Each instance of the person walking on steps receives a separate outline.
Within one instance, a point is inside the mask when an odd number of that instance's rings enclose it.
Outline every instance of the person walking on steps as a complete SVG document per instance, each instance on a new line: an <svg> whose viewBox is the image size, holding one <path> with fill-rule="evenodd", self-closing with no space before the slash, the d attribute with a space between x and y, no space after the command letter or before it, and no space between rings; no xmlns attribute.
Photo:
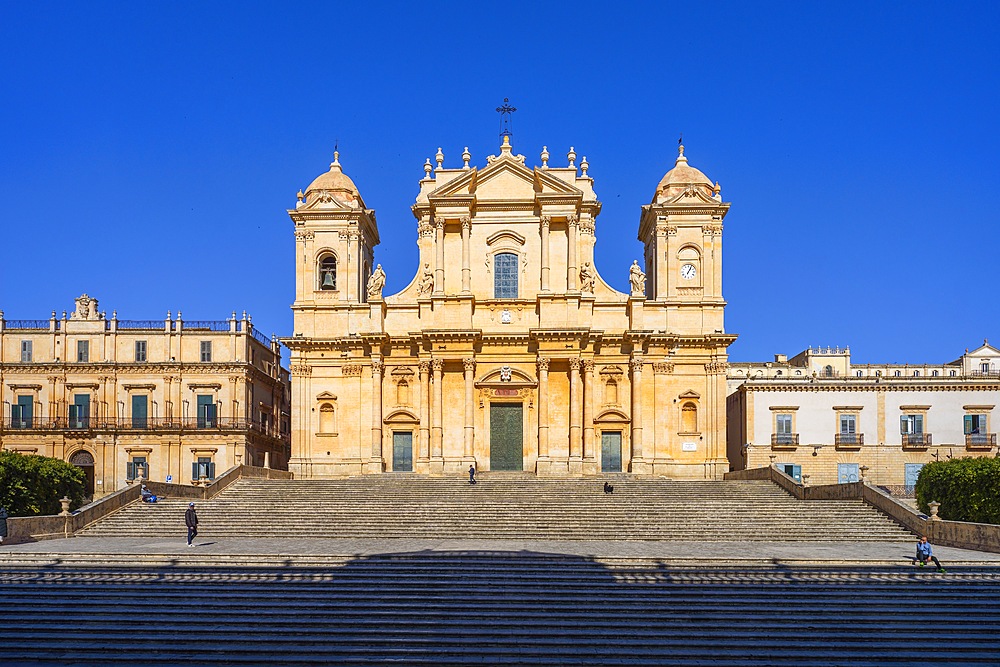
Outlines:
<svg viewBox="0 0 1000 667"><path fill-rule="evenodd" d="M187 542L189 547L194 547L193 540L197 533L198 519L195 510L195 503L191 501L185 515L185 522L188 529L188 535Z"/></svg>
<svg viewBox="0 0 1000 667"><path fill-rule="evenodd" d="M475 475L476 471L474 465L470 465L469 472L469 481L470 485L475 485L476 483Z"/></svg>
<svg viewBox="0 0 1000 667"><path fill-rule="evenodd" d="M916 546L916 556L917 564L921 567L926 566L927 561L930 560L936 565L938 573L944 573L946 572L937 557L933 555L931 544L928 541L926 536L921 536Z"/></svg>
<svg viewBox="0 0 1000 667"><path fill-rule="evenodd" d="M4 507L0 506L0 544L2 544L3 540L8 534L8 530L7 519L9 515L7 509Z"/></svg>

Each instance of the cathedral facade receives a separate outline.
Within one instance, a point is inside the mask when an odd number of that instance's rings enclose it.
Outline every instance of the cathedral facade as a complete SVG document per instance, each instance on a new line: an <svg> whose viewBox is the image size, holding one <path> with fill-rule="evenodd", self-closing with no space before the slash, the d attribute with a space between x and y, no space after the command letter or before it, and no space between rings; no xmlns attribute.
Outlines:
<svg viewBox="0 0 1000 667"><path fill-rule="evenodd" d="M457 474L473 466L482 471L529 471L541 476L578 476L620 471L678 478L719 479L728 468L726 456L726 350L736 337L725 333L722 288L722 222L729 208L716 184L688 164L682 146L673 168L658 182L652 202L641 209L637 236L644 246L643 261L613 269L629 276L630 293L621 293L602 280L593 258L601 207L585 156L578 164L571 148L564 166L552 166L544 148L539 166L529 167L505 136L499 154L474 167L466 149L460 167L446 169L440 148L433 166L428 159L413 207L420 264L415 276L398 294L383 295L386 271L374 258L380 235L375 215L336 158L328 171L314 180L290 211L296 242L296 292L293 335L285 340L292 353L292 452L288 467L299 479L409 471L433 475Z"/></svg>

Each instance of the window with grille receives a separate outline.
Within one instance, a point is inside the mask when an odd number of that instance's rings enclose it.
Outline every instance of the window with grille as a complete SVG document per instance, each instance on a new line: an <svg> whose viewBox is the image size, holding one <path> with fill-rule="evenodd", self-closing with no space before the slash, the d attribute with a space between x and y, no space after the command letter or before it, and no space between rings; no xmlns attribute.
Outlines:
<svg viewBox="0 0 1000 667"><path fill-rule="evenodd" d="M518 256L513 253L500 253L495 256L494 269L495 293L493 298L502 299L516 299L518 296Z"/></svg>

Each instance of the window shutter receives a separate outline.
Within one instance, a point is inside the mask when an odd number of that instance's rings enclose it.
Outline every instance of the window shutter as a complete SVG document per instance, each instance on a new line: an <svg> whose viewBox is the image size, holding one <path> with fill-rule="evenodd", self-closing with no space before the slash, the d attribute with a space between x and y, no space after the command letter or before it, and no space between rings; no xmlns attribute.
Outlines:
<svg viewBox="0 0 1000 667"><path fill-rule="evenodd" d="M911 433L909 428L910 424L909 420L907 416L900 416L900 433L904 435Z"/></svg>
<svg viewBox="0 0 1000 667"><path fill-rule="evenodd" d="M197 480L199 477L199 471L198 469L199 467L197 462L193 462L192 465L192 480Z"/></svg>
<svg viewBox="0 0 1000 667"><path fill-rule="evenodd" d="M915 434L923 434L923 415L914 415L914 430L913 428Z"/></svg>
<svg viewBox="0 0 1000 667"><path fill-rule="evenodd" d="M126 476L127 480L134 480L136 476L135 469L135 464L130 461L126 463Z"/></svg>
<svg viewBox="0 0 1000 667"><path fill-rule="evenodd" d="M216 479L215 478L215 464L214 462L210 462L209 464L208 462L208 478L212 480Z"/></svg>
<svg viewBox="0 0 1000 667"><path fill-rule="evenodd" d="M973 415L964 415L964 434L968 435L974 432Z"/></svg>

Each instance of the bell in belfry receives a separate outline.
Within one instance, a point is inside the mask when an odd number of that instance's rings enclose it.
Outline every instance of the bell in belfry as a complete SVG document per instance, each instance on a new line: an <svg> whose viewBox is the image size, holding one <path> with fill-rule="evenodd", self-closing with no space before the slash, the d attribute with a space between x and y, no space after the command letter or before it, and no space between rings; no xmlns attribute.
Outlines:
<svg viewBox="0 0 1000 667"><path fill-rule="evenodd" d="M328 270L323 272L322 289L335 289L336 287L335 279L333 271Z"/></svg>

